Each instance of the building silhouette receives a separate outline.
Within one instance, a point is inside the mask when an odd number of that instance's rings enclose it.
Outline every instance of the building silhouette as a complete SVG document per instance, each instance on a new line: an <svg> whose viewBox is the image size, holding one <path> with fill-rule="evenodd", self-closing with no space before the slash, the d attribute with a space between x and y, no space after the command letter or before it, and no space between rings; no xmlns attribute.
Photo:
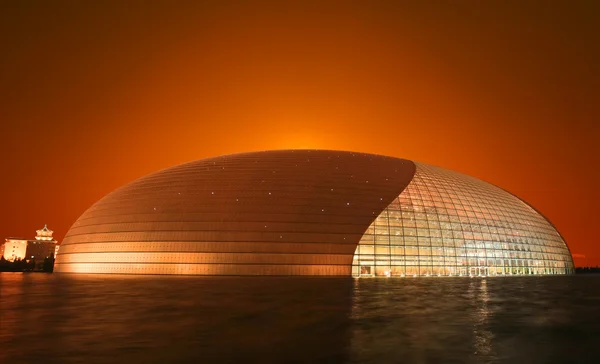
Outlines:
<svg viewBox="0 0 600 364"><path fill-rule="evenodd" d="M402 159L370 154L321 150L280 150L227 155L183 164L148 175L110 193L88 209L71 227L62 243L55 265L55 272L88 273L223 275L320 275L364 277L497 276L569 274L574 272L573 261L565 241L553 225L531 206L503 189L469 176L438 167Z"/></svg>

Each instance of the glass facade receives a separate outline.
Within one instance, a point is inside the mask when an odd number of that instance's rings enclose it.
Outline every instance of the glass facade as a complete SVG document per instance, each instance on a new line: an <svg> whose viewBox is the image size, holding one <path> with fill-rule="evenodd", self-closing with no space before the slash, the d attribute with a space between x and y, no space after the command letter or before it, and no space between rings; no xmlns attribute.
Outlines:
<svg viewBox="0 0 600 364"><path fill-rule="evenodd" d="M544 217L518 198L499 188L475 178L441 168L415 162L417 167L415 176L408 186L371 224L361 239L353 259L352 272L354 277L391 276L492 276L524 275L573 274L574 268L570 253L564 241L558 232Z"/></svg>

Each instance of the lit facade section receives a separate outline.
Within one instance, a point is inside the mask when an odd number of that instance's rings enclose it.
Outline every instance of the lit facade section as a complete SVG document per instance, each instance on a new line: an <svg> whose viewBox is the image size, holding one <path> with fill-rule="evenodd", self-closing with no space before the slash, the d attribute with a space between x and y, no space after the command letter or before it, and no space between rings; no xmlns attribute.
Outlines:
<svg viewBox="0 0 600 364"><path fill-rule="evenodd" d="M574 272L573 262L566 244L556 229L540 214L521 200L507 192L483 181L459 173L420 163L415 163L417 168L414 178L405 190L375 219L361 239L353 258L353 277L392 276L491 276L569 274Z"/></svg>
<svg viewBox="0 0 600 364"><path fill-rule="evenodd" d="M25 259L27 252L28 240L24 239L14 238L6 238L4 244L3 255L5 260L12 261L19 259L20 260Z"/></svg>

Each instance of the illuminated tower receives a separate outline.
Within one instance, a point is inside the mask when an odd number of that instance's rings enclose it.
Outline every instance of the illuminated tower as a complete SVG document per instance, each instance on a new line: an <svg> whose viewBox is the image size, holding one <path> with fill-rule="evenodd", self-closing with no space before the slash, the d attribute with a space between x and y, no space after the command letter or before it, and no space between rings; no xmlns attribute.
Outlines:
<svg viewBox="0 0 600 364"><path fill-rule="evenodd" d="M57 242L53 237L53 231L48 228L46 224L42 229L36 230L36 235L35 240L29 240L27 246L26 259L35 259L39 263L46 258L55 258Z"/></svg>
<svg viewBox="0 0 600 364"><path fill-rule="evenodd" d="M46 224L45 224L43 228L39 230L36 230L37 236L36 234L35 240L40 241L50 241L54 240L52 234L53 236L53 231L49 229L48 228Z"/></svg>

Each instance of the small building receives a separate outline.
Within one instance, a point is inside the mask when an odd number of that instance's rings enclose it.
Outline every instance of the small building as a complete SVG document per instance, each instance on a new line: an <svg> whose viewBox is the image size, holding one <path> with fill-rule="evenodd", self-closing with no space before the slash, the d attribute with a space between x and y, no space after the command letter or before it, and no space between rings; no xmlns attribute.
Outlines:
<svg viewBox="0 0 600 364"><path fill-rule="evenodd" d="M50 257L54 258L57 250L57 242L53 237L53 231L49 229L45 224L43 228L36 231L36 236L34 240L29 240L22 238L6 238L5 241L0 248L0 253L7 261L14 261L18 259L30 261L31 260L36 261L36 265L39 263L43 263L44 259Z"/></svg>

